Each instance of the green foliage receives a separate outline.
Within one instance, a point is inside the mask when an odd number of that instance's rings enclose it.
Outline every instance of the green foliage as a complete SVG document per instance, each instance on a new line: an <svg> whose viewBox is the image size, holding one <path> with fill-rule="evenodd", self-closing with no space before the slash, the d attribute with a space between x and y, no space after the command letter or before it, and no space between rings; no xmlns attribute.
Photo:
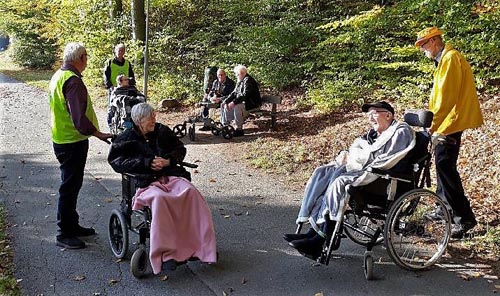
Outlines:
<svg viewBox="0 0 500 296"><path fill-rule="evenodd" d="M6 216L4 208L0 206L0 250L2 250L2 254L0 254L0 295L16 296L20 295L20 291L15 278L13 275L12 262L12 257L9 255L10 251L10 247L8 238L6 232L7 225L6 222Z"/></svg>
<svg viewBox="0 0 500 296"><path fill-rule="evenodd" d="M6 32L12 37L13 59L20 65L35 68L50 68L55 60L56 47L52 40L43 36L45 25L48 21L51 14L52 6L48 0L35 1L9 0L4 2L0 11L0 30Z"/></svg>
<svg viewBox="0 0 500 296"><path fill-rule="evenodd" d="M434 24L445 32L444 38L464 53L474 69L478 90L488 92L497 91L500 77L500 5L498 0L469 1L465 0L408 0L394 1L388 6L379 6L380 1L272 0L239 1L225 0L151 0L149 12L149 95L154 100L171 97L196 101L201 93L204 67L214 65L229 71L237 64L245 64L264 89L276 90L298 87L306 90L307 96L298 105L313 105L324 112L374 99L391 99L406 105L422 105L426 102L432 81L433 65L413 45L417 31ZM17 38L23 34L32 38L18 42L19 61L35 65L50 64L55 45L61 47L69 41L82 41L91 55L85 75L88 84L101 85L103 62L112 57L114 45L120 42L127 44L127 57L133 64L137 77L143 74L144 44L133 40L130 1L124 1L123 13L113 19L108 1L92 0L73 1L69 0L41 1L4 0L7 4L0 15L0 30L16 31ZM32 57L43 63L34 64Z"/></svg>

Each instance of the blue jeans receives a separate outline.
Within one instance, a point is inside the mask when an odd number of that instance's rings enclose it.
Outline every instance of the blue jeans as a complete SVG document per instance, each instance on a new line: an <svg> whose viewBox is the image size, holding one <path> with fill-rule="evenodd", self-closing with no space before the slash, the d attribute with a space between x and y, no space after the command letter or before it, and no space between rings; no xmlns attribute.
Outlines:
<svg viewBox="0 0 500 296"><path fill-rule="evenodd" d="M60 164L61 178L61 184L59 188L59 195L57 215L57 225L59 226L61 233L71 233L75 227L79 225L79 216L76 210L78 194L82 186L86 161L88 152L89 144L89 140L85 140L67 144L59 144L53 143L53 147L56 157Z"/></svg>

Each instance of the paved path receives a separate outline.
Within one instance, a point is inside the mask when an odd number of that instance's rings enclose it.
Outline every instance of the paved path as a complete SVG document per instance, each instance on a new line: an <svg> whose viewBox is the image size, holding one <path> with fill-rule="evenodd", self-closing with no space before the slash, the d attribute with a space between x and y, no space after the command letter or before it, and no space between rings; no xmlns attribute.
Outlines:
<svg viewBox="0 0 500 296"><path fill-rule="evenodd" d="M377 254L382 258L375 265L376 280L367 283L362 272L362 249L345 239L337 255L328 266L317 266L288 247L281 238L281 233L293 231L295 217L301 196L270 177L240 166L237 162L224 160L223 156L213 153L218 149L209 141L197 141L195 146L187 143L188 155L186 161L199 160L198 173L193 173L193 182L205 196L212 209L220 258L218 264L211 266L193 262L168 272L138 280L131 275L128 261L116 262L109 248L107 238L107 225L110 212L120 204L120 176L112 171L105 161L108 147L102 142L92 138L84 183L78 205L82 224L95 227L99 235L86 240L88 247L83 250L62 250L55 246L57 191L60 177L57 162L52 152L49 130L47 95L42 91L10 79L0 74L0 201L7 209L15 253L16 277L21 279L22 295L224 295L314 295L321 292L325 295L492 295L493 284L481 278L464 281L451 268L437 267L429 271L417 273L402 270L390 262L382 248L378 248ZM100 110L97 115L103 123L105 116Z"/></svg>

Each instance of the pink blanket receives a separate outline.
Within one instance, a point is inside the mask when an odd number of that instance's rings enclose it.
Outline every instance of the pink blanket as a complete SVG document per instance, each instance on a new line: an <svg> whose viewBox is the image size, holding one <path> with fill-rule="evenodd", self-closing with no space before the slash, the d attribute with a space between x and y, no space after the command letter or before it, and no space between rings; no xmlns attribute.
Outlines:
<svg viewBox="0 0 500 296"><path fill-rule="evenodd" d="M147 206L151 207L152 215L150 238L150 260L154 274L161 272L162 263L171 259L178 261L184 261L192 257L197 257L203 262L216 263L216 241L211 212L205 200L198 190L186 179L178 177L163 177L146 188L138 190L134 198L133 209L137 210Z"/></svg>

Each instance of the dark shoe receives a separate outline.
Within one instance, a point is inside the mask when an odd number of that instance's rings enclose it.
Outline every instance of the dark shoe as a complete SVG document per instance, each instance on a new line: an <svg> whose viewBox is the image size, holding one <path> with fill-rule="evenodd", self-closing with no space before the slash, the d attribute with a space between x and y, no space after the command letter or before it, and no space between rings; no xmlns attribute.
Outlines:
<svg viewBox="0 0 500 296"><path fill-rule="evenodd" d="M295 234L284 234L283 237L286 241L291 242L295 240L305 239L306 238L310 238L314 237L315 234L316 236L316 231L313 229L311 227L307 233Z"/></svg>
<svg viewBox="0 0 500 296"><path fill-rule="evenodd" d="M439 221L444 220L444 213L441 207L439 207L434 210L434 211L427 213L424 215L428 220L433 221Z"/></svg>
<svg viewBox="0 0 500 296"><path fill-rule="evenodd" d="M473 222L457 224L452 225L451 236L451 238L456 239L462 239L467 232L471 229L474 228L477 223L478 222Z"/></svg>
<svg viewBox="0 0 500 296"><path fill-rule="evenodd" d="M211 127L209 126L204 126L199 129L201 131L211 131Z"/></svg>
<svg viewBox="0 0 500 296"><path fill-rule="evenodd" d="M244 136L244 132L243 129L236 129L234 132L233 138L234 137L239 137Z"/></svg>
<svg viewBox="0 0 500 296"><path fill-rule="evenodd" d="M308 238L296 240L288 243L303 255L314 260L316 260L321 254L322 249L324 242L325 244L325 239L318 235L316 235L312 238Z"/></svg>
<svg viewBox="0 0 500 296"><path fill-rule="evenodd" d="M94 235L96 234L96 231L92 227L88 228L83 227L79 225L71 232L71 236L72 235L79 237L82 237Z"/></svg>
<svg viewBox="0 0 500 296"><path fill-rule="evenodd" d="M86 247L85 242L74 236L61 235L57 235L59 236L56 236L56 245L67 249L81 249Z"/></svg>

